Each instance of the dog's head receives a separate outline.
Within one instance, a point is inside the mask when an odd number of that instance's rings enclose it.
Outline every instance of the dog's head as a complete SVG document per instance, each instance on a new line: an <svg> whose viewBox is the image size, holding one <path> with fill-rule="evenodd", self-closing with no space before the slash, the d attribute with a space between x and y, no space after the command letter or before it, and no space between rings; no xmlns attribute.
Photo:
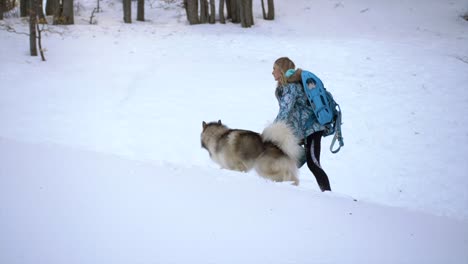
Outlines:
<svg viewBox="0 0 468 264"><path fill-rule="evenodd" d="M228 129L224 124L222 124L221 120L217 120L219 121L214 121L208 123L204 121L202 123L201 142L201 146L209 151L209 149L208 145L211 140L215 140L216 137Z"/></svg>
<svg viewBox="0 0 468 264"><path fill-rule="evenodd" d="M221 120L216 121L218 122L213 121L213 122L206 123L205 121L202 122L202 126L204 132L206 128L210 126L218 126L223 125L221 121Z"/></svg>

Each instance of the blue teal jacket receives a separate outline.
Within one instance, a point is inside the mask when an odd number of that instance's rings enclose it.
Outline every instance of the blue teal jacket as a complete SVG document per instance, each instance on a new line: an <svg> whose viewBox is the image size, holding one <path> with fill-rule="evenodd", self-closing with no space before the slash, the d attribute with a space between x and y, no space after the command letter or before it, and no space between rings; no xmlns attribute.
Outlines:
<svg viewBox="0 0 468 264"><path fill-rule="evenodd" d="M324 130L326 128L320 124L317 119L302 87L301 83L289 83L277 87L275 93L277 99L279 104L279 111L275 121L284 121L293 129L294 133L298 139L303 139L315 132Z"/></svg>

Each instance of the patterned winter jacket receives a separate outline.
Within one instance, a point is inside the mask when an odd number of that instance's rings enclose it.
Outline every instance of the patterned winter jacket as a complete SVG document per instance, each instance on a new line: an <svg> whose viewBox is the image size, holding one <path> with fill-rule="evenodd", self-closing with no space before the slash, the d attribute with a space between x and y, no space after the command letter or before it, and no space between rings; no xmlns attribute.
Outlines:
<svg viewBox="0 0 468 264"><path fill-rule="evenodd" d="M311 106L300 83L294 82L296 83L288 83L276 88L275 94L279 104L279 112L275 120L275 121L285 121L293 130L296 137L301 140L315 132L324 130L326 128L319 124Z"/></svg>

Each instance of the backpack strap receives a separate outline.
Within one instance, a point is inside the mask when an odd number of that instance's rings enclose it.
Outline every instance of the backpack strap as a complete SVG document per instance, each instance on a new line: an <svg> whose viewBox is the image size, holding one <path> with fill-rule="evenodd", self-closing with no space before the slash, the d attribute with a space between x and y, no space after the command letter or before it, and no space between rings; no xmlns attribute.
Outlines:
<svg viewBox="0 0 468 264"><path fill-rule="evenodd" d="M335 123L335 134L332 140L330 147L330 151L334 154L336 154L341 148L344 144L342 135L341 130L341 121L342 119L341 114L341 110L338 104L337 103L338 110L337 117ZM337 140L338 140L339 144L338 148L334 150L333 149L334 146Z"/></svg>

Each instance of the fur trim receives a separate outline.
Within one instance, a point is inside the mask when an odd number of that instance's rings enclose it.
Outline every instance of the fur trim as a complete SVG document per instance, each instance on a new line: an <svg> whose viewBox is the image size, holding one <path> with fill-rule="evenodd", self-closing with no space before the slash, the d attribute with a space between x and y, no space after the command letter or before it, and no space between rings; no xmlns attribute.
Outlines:
<svg viewBox="0 0 468 264"><path fill-rule="evenodd" d="M292 83L299 82L302 84L302 79L301 77L302 69L298 68L293 75L288 78L287 81L288 83Z"/></svg>

